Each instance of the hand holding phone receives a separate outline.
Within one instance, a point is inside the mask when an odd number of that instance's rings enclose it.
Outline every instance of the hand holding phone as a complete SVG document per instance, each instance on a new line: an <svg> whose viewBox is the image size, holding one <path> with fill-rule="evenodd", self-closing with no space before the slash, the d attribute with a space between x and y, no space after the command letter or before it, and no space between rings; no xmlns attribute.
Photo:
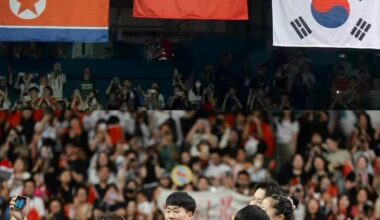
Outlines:
<svg viewBox="0 0 380 220"><path fill-rule="evenodd" d="M27 204L27 197L21 196L17 196L13 198L12 199L10 203L11 219L24 220L26 215L25 208Z"/></svg>

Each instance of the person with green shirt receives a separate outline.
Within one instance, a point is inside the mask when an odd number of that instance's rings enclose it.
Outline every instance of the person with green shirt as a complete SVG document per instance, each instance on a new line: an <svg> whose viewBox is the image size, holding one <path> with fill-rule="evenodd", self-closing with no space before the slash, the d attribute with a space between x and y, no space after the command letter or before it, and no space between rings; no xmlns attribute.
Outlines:
<svg viewBox="0 0 380 220"><path fill-rule="evenodd" d="M91 92L95 90L95 85L92 79L91 74L91 69L88 67L84 69L83 79L82 83L81 81L79 87L81 94L81 96L85 99Z"/></svg>

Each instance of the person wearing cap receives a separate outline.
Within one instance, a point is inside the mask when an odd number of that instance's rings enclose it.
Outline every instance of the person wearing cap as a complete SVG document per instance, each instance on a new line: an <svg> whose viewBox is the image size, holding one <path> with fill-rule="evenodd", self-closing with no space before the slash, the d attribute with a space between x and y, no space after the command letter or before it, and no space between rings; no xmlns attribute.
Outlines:
<svg viewBox="0 0 380 220"><path fill-rule="evenodd" d="M48 75L48 84L52 87L53 91L53 95L57 100L58 101L63 101L64 97L63 96L63 87L66 82L66 76L63 72L61 63L55 63L53 67L53 71L49 74Z"/></svg>

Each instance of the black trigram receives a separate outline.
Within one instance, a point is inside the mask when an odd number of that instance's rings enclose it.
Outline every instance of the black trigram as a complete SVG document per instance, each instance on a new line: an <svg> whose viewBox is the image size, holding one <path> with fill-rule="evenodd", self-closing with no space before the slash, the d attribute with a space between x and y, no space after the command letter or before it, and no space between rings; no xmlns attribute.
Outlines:
<svg viewBox="0 0 380 220"><path fill-rule="evenodd" d="M360 18L356 24L356 26L352 29L351 34L353 36L359 40L362 41L363 39L366 35L370 29L372 25L369 23L365 21L361 18Z"/></svg>
<svg viewBox="0 0 380 220"><path fill-rule="evenodd" d="M300 16L300 17L296 19L290 23L291 25L294 29L297 34L300 38L301 39L303 39L312 33L311 29L309 27L306 23L304 19Z"/></svg>

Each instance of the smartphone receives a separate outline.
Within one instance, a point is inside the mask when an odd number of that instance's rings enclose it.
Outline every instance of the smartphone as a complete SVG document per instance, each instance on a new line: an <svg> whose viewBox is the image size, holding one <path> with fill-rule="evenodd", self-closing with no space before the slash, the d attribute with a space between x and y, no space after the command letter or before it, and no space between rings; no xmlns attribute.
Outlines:
<svg viewBox="0 0 380 220"><path fill-rule="evenodd" d="M27 198L23 196L17 196L14 207L14 209L19 210L25 209L24 208L27 202Z"/></svg>

